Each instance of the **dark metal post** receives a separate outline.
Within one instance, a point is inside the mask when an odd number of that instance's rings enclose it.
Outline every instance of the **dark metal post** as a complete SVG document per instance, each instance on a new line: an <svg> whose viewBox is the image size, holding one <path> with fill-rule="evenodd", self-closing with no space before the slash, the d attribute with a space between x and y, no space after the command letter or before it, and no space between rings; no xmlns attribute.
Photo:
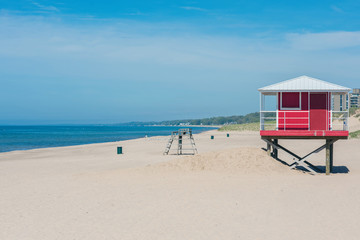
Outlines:
<svg viewBox="0 0 360 240"><path fill-rule="evenodd" d="M179 136L178 141L178 154L182 154L182 136L180 132L179 131L179 135L178 138Z"/></svg>

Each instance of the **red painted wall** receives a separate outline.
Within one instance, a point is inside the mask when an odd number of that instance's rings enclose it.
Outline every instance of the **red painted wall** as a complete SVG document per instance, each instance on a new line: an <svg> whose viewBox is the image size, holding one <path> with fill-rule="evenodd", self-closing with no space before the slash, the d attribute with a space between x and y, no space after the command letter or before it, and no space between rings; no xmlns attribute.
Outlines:
<svg viewBox="0 0 360 240"><path fill-rule="evenodd" d="M301 110L308 110L308 93L306 92L302 92L301 95ZM285 101L289 101L288 100L292 101L292 102L289 104L285 103L286 106L283 107L285 107L291 105L296 105L296 100L294 101L293 102L292 99L294 96L293 94L292 98L288 99L285 99ZM281 94L283 93L278 93L278 110L282 109L281 108ZM298 94L300 93L296 93L296 95L297 99L299 95ZM285 93L283 94L287 95L290 93ZM284 104L284 96L283 98L283 102ZM285 97L286 98L286 95Z"/></svg>
<svg viewBox="0 0 360 240"><path fill-rule="evenodd" d="M285 92L280 94L282 94L282 108L298 108L300 107L300 103L299 92Z"/></svg>
<svg viewBox="0 0 360 240"><path fill-rule="evenodd" d="M293 92L289 93L278 93L278 130L309 130L309 123L313 122L312 126L310 126L312 130L330 130L331 126L331 112L329 111L331 108L331 94L325 92L326 98L325 103L318 103L319 107L321 107L321 111L314 111L312 115L307 111L310 110L309 98L313 95L306 92L298 93ZM291 107L295 108L299 106L299 94L301 94L301 109L299 110L291 109L293 110L282 110L283 107L287 108ZM317 102L316 97L312 97L314 102L315 103L311 104L313 108L317 108L316 107ZM281 107L281 102L283 103ZM315 113L318 112L319 114Z"/></svg>
<svg viewBox="0 0 360 240"><path fill-rule="evenodd" d="M301 110L295 111L283 110L278 112L278 129L281 130L308 130L308 125L309 121L308 114L307 112L299 111Z"/></svg>
<svg viewBox="0 0 360 240"><path fill-rule="evenodd" d="M303 112L302 110L308 111L308 93L292 92L285 93L278 93L278 104L279 108L278 115L278 130L308 130L308 125L309 121L308 112ZM282 108L290 108L288 107L299 108L300 106L300 110L282 110ZM299 94L301 94L301 102L299 102ZM283 103L281 107L281 102ZM282 100L281 99L282 96Z"/></svg>
<svg viewBox="0 0 360 240"><path fill-rule="evenodd" d="M310 130L328 130L328 119L327 115L328 113L327 109L328 101L328 94L326 93L311 93L310 96Z"/></svg>
<svg viewBox="0 0 360 240"><path fill-rule="evenodd" d="M308 93L306 92L302 92L301 95L301 102L302 102L301 106L301 110L308 110Z"/></svg>

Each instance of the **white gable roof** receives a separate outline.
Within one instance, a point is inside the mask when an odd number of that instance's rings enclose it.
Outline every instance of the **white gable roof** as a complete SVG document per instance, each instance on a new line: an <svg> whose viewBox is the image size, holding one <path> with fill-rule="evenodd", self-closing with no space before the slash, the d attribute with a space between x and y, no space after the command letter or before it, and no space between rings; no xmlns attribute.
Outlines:
<svg viewBox="0 0 360 240"><path fill-rule="evenodd" d="M342 86L327 82L314 78L313 78L306 76L301 76L296 78L295 78L278 83L258 89L261 92L272 92L295 91L318 91L339 92L348 92L352 90L350 89Z"/></svg>

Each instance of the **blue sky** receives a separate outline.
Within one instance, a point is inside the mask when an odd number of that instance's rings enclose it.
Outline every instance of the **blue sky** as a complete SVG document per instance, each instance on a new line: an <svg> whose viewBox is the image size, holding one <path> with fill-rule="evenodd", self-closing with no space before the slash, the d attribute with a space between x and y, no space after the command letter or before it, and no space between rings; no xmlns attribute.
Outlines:
<svg viewBox="0 0 360 240"><path fill-rule="evenodd" d="M108 123L209 117L214 116L243 114L258 111L258 95L257 88L301 75L307 75L350 87L360 87L359 73L360 53L360 1L75 1L22 0L16 1L0 1L0 124L15 124Z"/></svg>

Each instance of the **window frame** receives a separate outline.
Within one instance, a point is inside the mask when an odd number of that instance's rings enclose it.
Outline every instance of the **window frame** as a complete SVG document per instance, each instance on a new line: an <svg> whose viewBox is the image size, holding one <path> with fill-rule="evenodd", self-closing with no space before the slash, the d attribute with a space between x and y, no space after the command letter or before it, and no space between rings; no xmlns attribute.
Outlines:
<svg viewBox="0 0 360 240"><path fill-rule="evenodd" d="M299 93L299 107L285 107L284 109L282 101L283 94L284 92L280 92L280 110L301 110L302 105L301 98L302 92L285 92L286 93Z"/></svg>

